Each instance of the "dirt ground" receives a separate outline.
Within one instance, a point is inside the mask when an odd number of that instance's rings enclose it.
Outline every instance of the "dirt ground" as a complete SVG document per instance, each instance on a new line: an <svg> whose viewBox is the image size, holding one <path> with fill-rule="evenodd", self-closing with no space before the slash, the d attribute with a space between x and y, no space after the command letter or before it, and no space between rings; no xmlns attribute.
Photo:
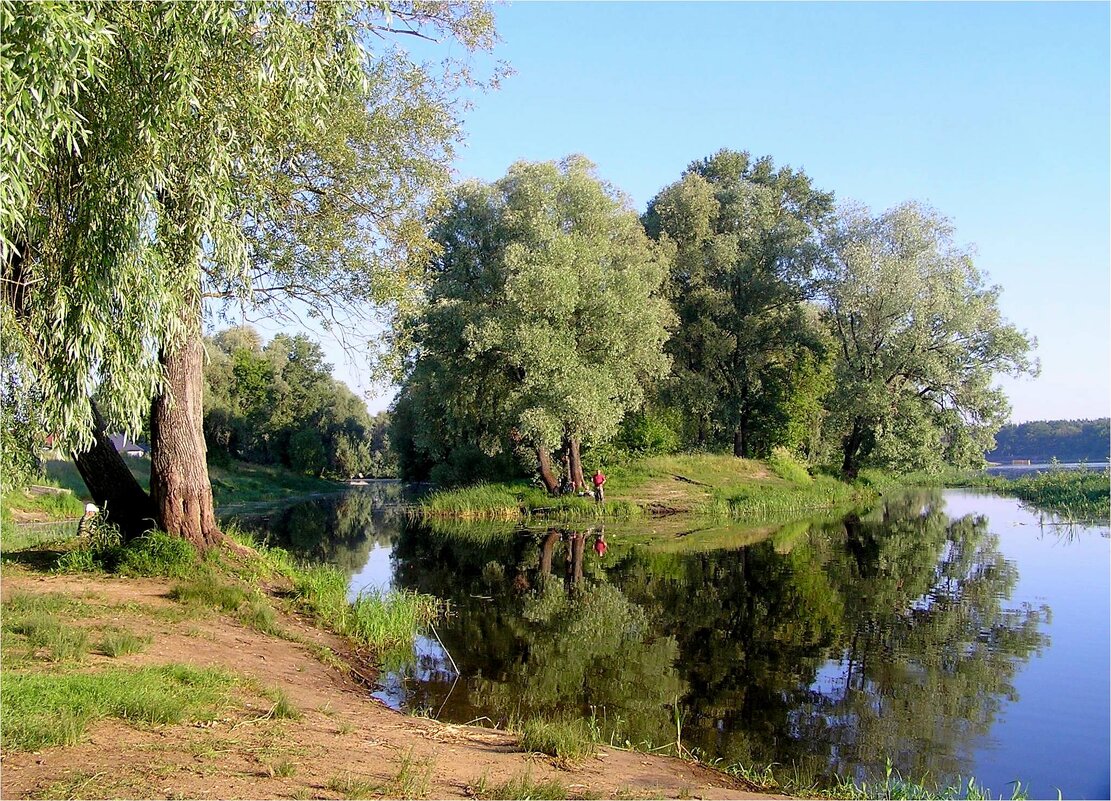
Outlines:
<svg viewBox="0 0 1111 801"><path fill-rule="evenodd" d="M90 725L80 745L1 754L0 795L4 798L218 798L222 799L408 797L441 799L489 796L493 787L527 775L533 783L555 780L574 798L776 798L748 792L727 776L681 760L601 747L595 757L573 765L561 765L548 756L521 752L514 735L482 727L450 725L394 712L370 697L369 690L345 672L324 664L312 654L311 642L343 651L345 644L289 614L280 621L301 643L262 634L214 612L196 618L172 614L181 606L168 598L169 581L40 575L6 565L0 589L5 600L15 593L63 593L84 601L96 614L73 619L72 625L119 625L153 638L146 651L115 659L90 653L85 667L178 663L219 667L253 678L263 688L281 690L302 716L298 719L274 719L266 697L245 693L223 718L209 725L136 727L114 720Z"/></svg>

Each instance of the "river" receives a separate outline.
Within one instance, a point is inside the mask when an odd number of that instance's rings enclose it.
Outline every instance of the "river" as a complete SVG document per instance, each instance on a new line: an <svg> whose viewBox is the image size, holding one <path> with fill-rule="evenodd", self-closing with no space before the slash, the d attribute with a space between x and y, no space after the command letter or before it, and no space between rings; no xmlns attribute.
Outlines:
<svg viewBox="0 0 1111 801"><path fill-rule="evenodd" d="M394 707L451 721L496 725L531 716L580 718L603 741L653 748L680 742L706 760L794 766L800 776L826 782L833 773L871 780L881 777L888 758L903 776L950 784L974 775L979 783L1007 796L1018 779L1032 797L1109 798L1110 658L1109 539L1107 526L1065 526L1008 498L963 490L926 490L893 495L867 514L760 528L671 520L616 525L515 530L507 524L425 527L405 521L400 485L383 483L333 499L300 504L251 523L299 556L338 565L351 576L351 593L400 587L433 594L450 602L451 616L415 644L413 657L383 675L377 695Z"/></svg>

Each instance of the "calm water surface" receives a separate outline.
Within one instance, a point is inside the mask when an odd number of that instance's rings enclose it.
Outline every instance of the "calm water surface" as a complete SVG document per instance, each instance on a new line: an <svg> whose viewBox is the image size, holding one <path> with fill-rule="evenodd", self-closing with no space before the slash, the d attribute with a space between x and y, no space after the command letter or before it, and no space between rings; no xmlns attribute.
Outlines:
<svg viewBox="0 0 1111 801"><path fill-rule="evenodd" d="M403 586L448 599L454 612L431 637L418 639L411 662L383 677L378 696L400 709L425 711L448 721L504 723L509 717L581 715L606 741L661 746L674 742L679 717L683 746L729 762L794 764L809 775L880 776L888 757L903 774L951 783L970 775L999 794L1020 778L1032 797L1109 798L1109 674L1109 543L1107 527L1063 527L1009 499L966 491L928 491L893 497L867 515L766 529L702 528L695 522L649 521L618 527L516 531L496 526L419 527L404 521L401 486L385 483L335 499L291 507L255 524L301 556L338 565L351 574L351 592Z"/></svg>

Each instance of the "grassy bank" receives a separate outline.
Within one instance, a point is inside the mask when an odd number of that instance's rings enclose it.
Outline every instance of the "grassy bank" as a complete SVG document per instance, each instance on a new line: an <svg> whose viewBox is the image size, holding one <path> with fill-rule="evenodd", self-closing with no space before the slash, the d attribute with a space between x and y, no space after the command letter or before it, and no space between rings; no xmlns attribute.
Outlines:
<svg viewBox="0 0 1111 801"><path fill-rule="evenodd" d="M281 500L301 496L339 491L346 488L346 484L296 473L279 466L254 464L245 462L233 462L227 466L209 465L209 471L213 489L214 503L218 508ZM87 490L74 464L68 460L53 460L46 463L45 470L48 477L55 485L69 490L83 502L90 500ZM149 490L151 460L144 458L125 458L125 463L143 488Z"/></svg>
<svg viewBox="0 0 1111 801"><path fill-rule="evenodd" d="M987 489L1002 495L1015 497L1037 510L1058 515L1067 521L1076 523L1107 522L1111 514L1111 471L1077 470L1051 468L1044 471L1013 477L989 475L980 471L951 471L939 474L914 474L900 478L894 478L876 475L871 477L878 485L935 486Z"/></svg>
<svg viewBox="0 0 1111 801"><path fill-rule="evenodd" d="M1045 472L1024 475L1013 479L1004 477L979 474L956 477L947 482L947 486L987 488L1002 494L1014 496L1036 508L1059 515L1069 521L1078 522L1108 521L1111 502L1111 472L1103 471L1052 469Z"/></svg>
<svg viewBox="0 0 1111 801"><path fill-rule="evenodd" d="M633 518L645 515L693 514L718 519L774 520L872 502L877 494L867 487L848 484L828 476L811 476L803 465L784 453L776 453L770 461L737 459L729 455L700 454L650 457L607 468L606 501L599 505L591 499L571 496L553 498L538 487L522 482L494 483L433 492L420 505L419 514L429 518L449 518L469 520L520 520L534 517L575 520Z"/></svg>

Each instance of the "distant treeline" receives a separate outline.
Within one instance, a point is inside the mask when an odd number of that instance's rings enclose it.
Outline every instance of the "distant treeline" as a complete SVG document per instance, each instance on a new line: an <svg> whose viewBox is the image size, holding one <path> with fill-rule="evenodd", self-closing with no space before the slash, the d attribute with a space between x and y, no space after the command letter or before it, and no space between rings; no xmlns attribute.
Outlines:
<svg viewBox="0 0 1111 801"><path fill-rule="evenodd" d="M205 339L208 360L205 366L204 427L209 462L223 464L232 458L260 464L279 464L303 474L344 478L352 476L391 477L398 473L388 440L389 415L370 416L363 400L332 376L332 365L325 362L321 346L304 335L277 334L265 347L259 333L249 326L237 326Z"/></svg>
<svg viewBox="0 0 1111 801"><path fill-rule="evenodd" d="M1107 461L1109 454L1109 417L1095 420L1063 420L1037 421L1004 426L996 435L996 448L986 454L987 460L993 462L1009 462L1016 459L1028 459L1035 462L1047 462L1054 458L1063 462L1088 461Z"/></svg>

